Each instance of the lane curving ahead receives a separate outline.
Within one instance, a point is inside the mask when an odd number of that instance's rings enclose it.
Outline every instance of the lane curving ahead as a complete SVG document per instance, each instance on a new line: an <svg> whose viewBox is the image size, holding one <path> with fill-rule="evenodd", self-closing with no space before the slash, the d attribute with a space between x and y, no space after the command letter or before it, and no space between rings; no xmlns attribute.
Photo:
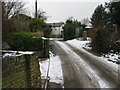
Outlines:
<svg viewBox="0 0 120 90"><path fill-rule="evenodd" d="M117 88L118 86L118 73L116 68L112 68L109 64L104 63L96 59L101 59L96 57L95 57L88 53L84 52L84 51L79 49L64 42L56 41L52 41L51 44L52 44L52 48L53 52L59 56L61 60L63 73L64 83L64 87L67 88Z"/></svg>

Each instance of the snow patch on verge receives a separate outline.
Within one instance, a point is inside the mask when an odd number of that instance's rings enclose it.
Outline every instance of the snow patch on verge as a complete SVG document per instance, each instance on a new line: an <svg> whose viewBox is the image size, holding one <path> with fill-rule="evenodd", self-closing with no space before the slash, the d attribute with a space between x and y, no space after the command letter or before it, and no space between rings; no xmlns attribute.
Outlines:
<svg viewBox="0 0 120 90"><path fill-rule="evenodd" d="M102 57L109 61L111 61L115 63L120 63L120 53L115 53L117 54L113 53L109 53L107 54L103 54Z"/></svg>
<svg viewBox="0 0 120 90"><path fill-rule="evenodd" d="M91 50L93 48L89 47L89 45L90 41L91 43L90 39L89 39L85 41L81 40L83 39L77 39L79 40L76 39L72 39L74 40L70 40L66 41L67 43L71 45L75 45L77 47L81 49L83 49L83 48Z"/></svg>
<svg viewBox="0 0 120 90"><path fill-rule="evenodd" d="M76 39L65 41L68 43L72 45L74 45L79 48L83 49L83 47L87 47L86 44L91 42L89 41L82 41Z"/></svg>
<svg viewBox="0 0 120 90"><path fill-rule="evenodd" d="M50 78L50 82L52 82L63 85L63 76L61 64L59 56L53 56L52 52L50 58L50 62L49 75L48 75ZM41 75L42 79L46 79L45 78L47 75L48 65L49 63L49 59L47 59L47 60L39 62L40 66Z"/></svg>

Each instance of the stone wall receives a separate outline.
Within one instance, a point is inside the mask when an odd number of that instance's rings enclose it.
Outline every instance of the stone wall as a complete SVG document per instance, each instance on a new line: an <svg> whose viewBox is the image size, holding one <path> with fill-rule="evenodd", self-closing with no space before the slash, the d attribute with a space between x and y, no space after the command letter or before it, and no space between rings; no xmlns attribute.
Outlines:
<svg viewBox="0 0 120 90"><path fill-rule="evenodd" d="M40 88L41 86L41 82L40 73L39 66L38 57L39 53L35 53L31 55L24 55L15 57L11 57L2 59L2 88Z"/></svg>

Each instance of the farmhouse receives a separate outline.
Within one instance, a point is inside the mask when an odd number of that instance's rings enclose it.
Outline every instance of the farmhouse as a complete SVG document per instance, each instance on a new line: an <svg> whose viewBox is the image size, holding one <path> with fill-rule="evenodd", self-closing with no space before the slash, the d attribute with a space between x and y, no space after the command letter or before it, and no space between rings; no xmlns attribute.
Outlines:
<svg viewBox="0 0 120 90"><path fill-rule="evenodd" d="M64 24L63 22L58 22L54 23L47 23L51 26L52 30L51 35L58 36L63 35L63 28L61 28L65 25Z"/></svg>

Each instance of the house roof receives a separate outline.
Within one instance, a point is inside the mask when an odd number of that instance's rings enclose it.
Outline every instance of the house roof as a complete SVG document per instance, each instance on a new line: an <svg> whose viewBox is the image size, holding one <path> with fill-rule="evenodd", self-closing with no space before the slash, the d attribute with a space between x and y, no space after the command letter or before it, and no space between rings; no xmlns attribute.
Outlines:
<svg viewBox="0 0 120 90"><path fill-rule="evenodd" d="M59 27L64 24L63 22L60 22L56 23L49 23L47 24L53 27Z"/></svg>
<svg viewBox="0 0 120 90"><path fill-rule="evenodd" d="M84 28L89 29L93 28L91 27L93 26L87 26Z"/></svg>

